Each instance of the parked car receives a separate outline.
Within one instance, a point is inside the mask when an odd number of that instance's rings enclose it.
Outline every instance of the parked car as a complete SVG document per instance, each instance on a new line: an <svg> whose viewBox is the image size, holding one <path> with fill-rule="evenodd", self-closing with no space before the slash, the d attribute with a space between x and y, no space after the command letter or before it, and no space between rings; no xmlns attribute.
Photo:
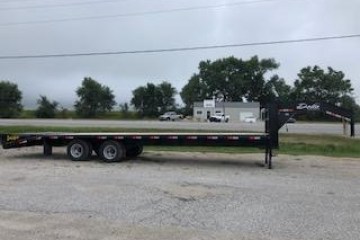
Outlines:
<svg viewBox="0 0 360 240"><path fill-rule="evenodd" d="M230 116L228 115L220 114L217 114L210 116L208 120L210 121L208 122L228 122L230 118Z"/></svg>
<svg viewBox="0 0 360 240"><path fill-rule="evenodd" d="M244 120L245 123L255 123L257 119L255 118L257 117L251 116L247 116L249 117L245 117Z"/></svg>
<svg viewBox="0 0 360 240"><path fill-rule="evenodd" d="M165 112L163 115L159 116L159 120L162 121L173 121L178 120L183 118L183 116L179 114L178 114L175 112Z"/></svg>

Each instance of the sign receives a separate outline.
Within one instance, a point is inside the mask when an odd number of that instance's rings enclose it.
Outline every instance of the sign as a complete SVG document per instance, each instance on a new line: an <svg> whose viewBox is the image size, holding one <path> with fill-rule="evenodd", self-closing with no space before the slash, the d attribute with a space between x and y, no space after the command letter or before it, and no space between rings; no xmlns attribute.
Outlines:
<svg viewBox="0 0 360 240"><path fill-rule="evenodd" d="M215 99L207 99L209 100L204 100L203 103L204 108L215 108Z"/></svg>
<svg viewBox="0 0 360 240"><path fill-rule="evenodd" d="M297 105L296 109L299 110L317 111L320 111L320 105L316 103L314 104L309 105L305 103L301 103Z"/></svg>
<svg viewBox="0 0 360 240"><path fill-rule="evenodd" d="M20 137L16 135L8 135L7 134L6 139L7 142L11 141L15 141L19 139Z"/></svg>

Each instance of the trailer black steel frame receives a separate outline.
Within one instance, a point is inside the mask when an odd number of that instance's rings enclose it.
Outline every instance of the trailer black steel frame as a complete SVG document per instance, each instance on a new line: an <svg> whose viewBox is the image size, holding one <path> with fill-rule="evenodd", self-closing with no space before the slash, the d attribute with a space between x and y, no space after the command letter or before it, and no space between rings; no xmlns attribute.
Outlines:
<svg viewBox="0 0 360 240"><path fill-rule="evenodd" d="M311 111L322 111L329 115L343 118L351 124L351 136L354 136L354 121L352 112L348 110L324 104L319 104L315 103L311 105L302 103L289 105L284 105L277 103L271 103L266 106L265 129L264 133L182 133L157 133L153 132L145 133L27 133L15 134L7 133L1 134L1 141L4 149L18 148L32 146L43 146L43 151L44 155L52 155L52 147L61 146L67 146L67 154L73 160L85 160L90 157L94 150L102 160L109 162L118 161L127 158L135 157L141 154L143 145L191 146L225 146L256 147L265 150L265 166L271 169L272 167L273 149L279 148L279 130L287 121L291 117Z"/></svg>

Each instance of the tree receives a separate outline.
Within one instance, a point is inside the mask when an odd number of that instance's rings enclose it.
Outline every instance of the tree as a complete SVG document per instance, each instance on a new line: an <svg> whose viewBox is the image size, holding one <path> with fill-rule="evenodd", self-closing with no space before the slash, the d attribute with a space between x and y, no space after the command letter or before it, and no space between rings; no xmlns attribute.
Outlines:
<svg viewBox="0 0 360 240"><path fill-rule="evenodd" d="M67 118L71 117L69 115L69 110L66 108L62 106L60 106L59 115L61 118Z"/></svg>
<svg viewBox="0 0 360 240"><path fill-rule="evenodd" d="M6 81L0 81L0 117L3 118L9 118L18 116L21 112L23 107L22 108L21 102L22 98L22 94L17 85L13 83Z"/></svg>
<svg viewBox="0 0 360 240"><path fill-rule="evenodd" d="M48 100L46 96L44 96L40 95L40 97L37 101L38 106L39 105L35 112L35 116L38 118L53 118L55 117L58 105L58 102L54 101L52 102L49 100Z"/></svg>
<svg viewBox="0 0 360 240"><path fill-rule="evenodd" d="M193 102L215 97L219 101L243 101L244 98L248 101L259 101L263 104L269 99L273 97L271 85L266 77L270 71L277 69L280 65L273 59L260 59L256 56L255 56L247 60L238 59L232 56L227 58L219 59L213 62L209 60L199 62L199 73L194 74L190 79L187 85L184 86L180 94L187 110L191 109ZM279 78L273 76L269 78L272 79L272 84L282 80Z"/></svg>
<svg viewBox="0 0 360 240"><path fill-rule="evenodd" d="M207 95L207 89L205 83L201 80L199 75L198 74L194 74L190 79L188 83L182 89L180 93L181 98L185 105L184 115L191 115L193 107L193 103L197 101L202 101L207 98L212 97Z"/></svg>
<svg viewBox="0 0 360 240"><path fill-rule="evenodd" d="M171 110L175 108L175 100L174 96L177 92L175 88L168 82L165 81L158 85L157 86L158 95L157 93L158 100L158 104L161 113Z"/></svg>
<svg viewBox="0 0 360 240"><path fill-rule="evenodd" d="M342 71L337 71L330 67L325 71L318 66L311 67L309 66L300 70L298 75L298 79L294 83L294 90L292 94L292 98L296 101L310 101L308 102L322 101L327 102L333 104L338 104L340 103L343 107L352 108L355 102L352 96L353 89L351 83L350 79L345 79L345 75Z"/></svg>
<svg viewBox="0 0 360 240"><path fill-rule="evenodd" d="M261 98L263 98L263 102L271 102L276 100L279 101L283 103L287 103L291 102L291 94L292 90L291 86L287 85L284 79L279 77L278 75L275 75L271 77L271 78L265 85L265 90L266 94Z"/></svg>
<svg viewBox="0 0 360 240"><path fill-rule="evenodd" d="M174 96L176 93L176 89L168 82L165 81L160 84L156 85L148 82L146 86L141 86L133 90L133 98L131 99L131 103L140 114L141 116L154 117L158 116L160 112L161 113L165 111L171 110L175 108L175 100Z"/></svg>
<svg viewBox="0 0 360 240"><path fill-rule="evenodd" d="M121 116L123 118L129 118L133 116L131 112L130 111L129 103L127 102L123 102L125 103L119 104Z"/></svg>
<svg viewBox="0 0 360 240"><path fill-rule="evenodd" d="M126 102L122 104L119 104L120 110L123 115L127 115L129 112L129 106L127 102Z"/></svg>
<svg viewBox="0 0 360 240"><path fill-rule="evenodd" d="M249 60L245 62L245 70L244 68L246 86L244 86L245 94L245 98L249 101L259 101L262 105L266 103L268 99L272 94L267 86L267 82L270 81L265 79L265 75L270 71L277 69L280 65L273 59L265 59L259 60L256 55ZM273 77L269 78L272 80L271 84L275 84L279 78Z"/></svg>
<svg viewBox="0 0 360 240"><path fill-rule="evenodd" d="M89 77L87 77L82 81L82 86L77 89L76 93L79 98L75 103L75 109L77 114L82 117L96 117L112 110L112 109L116 103L114 99L115 97L112 92L112 91L109 87L102 85L96 81Z"/></svg>
<svg viewBox="0 0 360 240"><path fill-rule="evenodd" d="M360 122L360 107L357 103L357 105L355 105L354 110L354 114L355 120L356 122Z"/></svg>
<svg viewBox="0 0 360 240"><path fill-rule="evenodd" d="M155 85L151 83L147 83L147 85L145 86L141 86L133 90L133 98L131 99L131 103L140 114L143 118L145 116L154 117L158 115L158 108L157 99L158 99L156 91L156 87Z"/></svg>

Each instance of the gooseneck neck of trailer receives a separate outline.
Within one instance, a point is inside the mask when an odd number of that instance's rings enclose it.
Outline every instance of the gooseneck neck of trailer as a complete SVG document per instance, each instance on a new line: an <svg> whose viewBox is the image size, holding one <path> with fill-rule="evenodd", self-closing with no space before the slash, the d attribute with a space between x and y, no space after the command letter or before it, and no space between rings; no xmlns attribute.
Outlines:
<svg viewBox="0 0 360 240"><path fill-rule="evenodd" d="M288 121L291 118L310 113L311 112L317 112L322 113L329 117L334 118L340 119L346 123L350 124L350 136L353 137L355 136L355 122L353 110L348 109L333 105L323 102L303 102L291 103L287 104L280 102L273 102L266 105L265 130L269 137L269 143L271 148L279 148L279 131Z"/></svg>

